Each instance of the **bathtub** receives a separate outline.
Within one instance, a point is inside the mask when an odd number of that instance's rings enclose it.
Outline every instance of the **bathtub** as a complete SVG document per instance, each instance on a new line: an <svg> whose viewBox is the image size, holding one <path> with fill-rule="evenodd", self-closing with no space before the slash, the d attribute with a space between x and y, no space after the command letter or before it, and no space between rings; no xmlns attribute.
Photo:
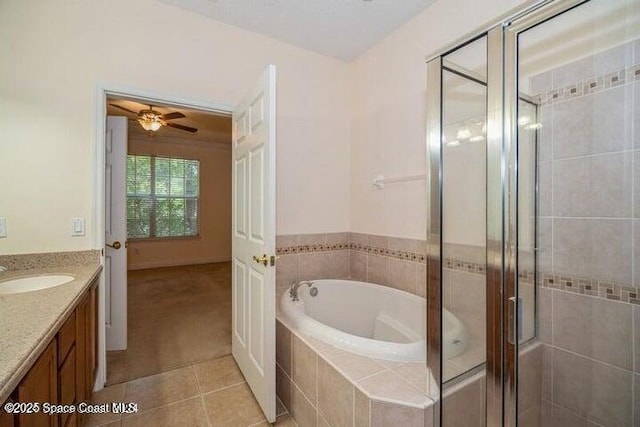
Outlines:
<svg viewBox="0 0 640 427"><path fill-rule="evenodd" d="M304 285L298 289L299 301L294 302L287 291L281 296L280 305L282 313L293 327L308 335L339 348L362 355L385 360L404 362L420 362L426 360L425 325L426 304L424 298L389 287L363 282L347 280L323 280L313 280L314 286L318 291L316 296L312 296L309 287ZM468 345L469 339L465 326L453 314L445 309L444 314L445 334L443 338L444 352L447 358L453 358L463 353Z"/></svg>

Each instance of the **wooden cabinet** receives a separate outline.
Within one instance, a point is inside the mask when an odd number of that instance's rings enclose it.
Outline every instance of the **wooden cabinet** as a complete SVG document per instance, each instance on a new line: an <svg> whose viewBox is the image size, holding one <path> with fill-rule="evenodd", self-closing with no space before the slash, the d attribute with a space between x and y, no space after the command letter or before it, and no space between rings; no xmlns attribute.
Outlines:
<svg viewBox="0 0 640 427"><path fill-rule="evenodd" d="M56 339L54 339L41 355L19 385L17 393L17 402L58 402ZM19 414L18 419L18 425L21 427L57 427L57 416L51 416L41 411L37 413L27 414Z"/></svg>
<svg viewBox="0 0 640 427"><path fill-rule="evenodd" d="M0 410L0 427L16 427L17 425L17 421L16 417L12 414L10 414L1 409ZM13 404L14 400L15 399L10 398L6 401Z"/></svg>
<svg viewBox="0 0 640 427"><path fill-rule="evenodd" d="M55 337L39 357L17 387L9 400L20 403L35 402L69 405L91 400L97 368L98 340L97 279L85 293L74 310L67 318ZM80 418L78 413L51 416L43 413L11 415L0 408L0 427L73 427L80 424Z"/></svg>

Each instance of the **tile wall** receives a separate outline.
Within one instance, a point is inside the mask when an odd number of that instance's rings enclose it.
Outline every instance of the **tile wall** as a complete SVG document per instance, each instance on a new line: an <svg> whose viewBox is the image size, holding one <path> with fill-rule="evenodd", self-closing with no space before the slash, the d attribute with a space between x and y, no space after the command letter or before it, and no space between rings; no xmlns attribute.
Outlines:
<svg viewBox="0 0 640 427"><path fill-rule="evenodd" d="M537 93L541 104L539 115L543 126L539 133L539 214L538 337L543 344L540 425L605 425L640 426L640 296L640 88L640 41L635 41L535 76L531 81L532 93Z"/></svg>

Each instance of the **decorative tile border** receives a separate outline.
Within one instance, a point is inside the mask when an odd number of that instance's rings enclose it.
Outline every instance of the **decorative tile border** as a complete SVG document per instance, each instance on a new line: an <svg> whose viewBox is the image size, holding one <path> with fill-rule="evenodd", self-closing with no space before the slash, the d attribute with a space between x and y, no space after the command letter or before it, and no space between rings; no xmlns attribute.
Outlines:
<svg viewBox="0 0 640 427"><path fill-rule="evenodd" d="M596 279L580 278L563 275L544 273L540 273L538 280L538 284L542 287L591 296L604 299L640 305L640 288L627 285L623 285L605 281L600 281Z"/></svg>
<svg viewBox="0 0 640 427"><path fill-rule="evenodd" d="M482 264L469 262L457 259L453 259L445 258L443 264L443 268L451 269L475 274L486 274L486 265Z"/></svg>
<svg viewBox="0 0 640 427"><path fill-rule="evenodd" d="M604 299L640 305L640 288L593 279L581 278L541 272L538 276L538 285L547 288L592 296ZM285 255L346 250L353 250L365 253L419 263L426 264L426 255L411 251L394 250L387 247L373 245L356 242L340 242L336 243L310 244L281 247L276 248L277 255ZM475 274L486 275L486 264L476 263L454 258L445 258L443 262L443 268ZM525 284L533 284L535 279L533 271L519 271L519 282Z"/></svg>
<svg viewBox="0 0 640 427"><path fill-rule="evenodd" d="M350 249L362 252L398 259L426 264L426 255L410 251L394 250L387 247L380 247L364 244L351 242L349 246Z"/></svg>
<svg viewBox="0 0 640 427"><path fill-rule="evenodd" d="M559 103L623 85L629 83L636 81L640 81L640 63L632 66L618 70L618 71L587 79L558 88L547 91L534 97L539 105L545 105Z"/></svg>

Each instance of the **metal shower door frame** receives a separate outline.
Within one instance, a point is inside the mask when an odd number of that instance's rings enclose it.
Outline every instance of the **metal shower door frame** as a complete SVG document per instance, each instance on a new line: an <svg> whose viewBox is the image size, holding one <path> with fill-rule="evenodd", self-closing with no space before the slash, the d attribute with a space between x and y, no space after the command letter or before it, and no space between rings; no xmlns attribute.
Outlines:
<svg viewBox="0 0 640 427"><path fill-rule="evenodd" d="M528 2L522 7L458 41L430 57L427 62L428 81L427 100L427 199L428 205L427 216L427 366L430 372L429 393L434 402L432 419L434 427L442 424L443 357L442 352L442 192L442 82L443 56L486 34L487 38L487 163L486 310L486 410L487 426L516 426L518 411L518 341L514 334L518 329L518 264L518 148L517 144L518 90L518 34L590 0L543 0L535 2Z"/></svg>

